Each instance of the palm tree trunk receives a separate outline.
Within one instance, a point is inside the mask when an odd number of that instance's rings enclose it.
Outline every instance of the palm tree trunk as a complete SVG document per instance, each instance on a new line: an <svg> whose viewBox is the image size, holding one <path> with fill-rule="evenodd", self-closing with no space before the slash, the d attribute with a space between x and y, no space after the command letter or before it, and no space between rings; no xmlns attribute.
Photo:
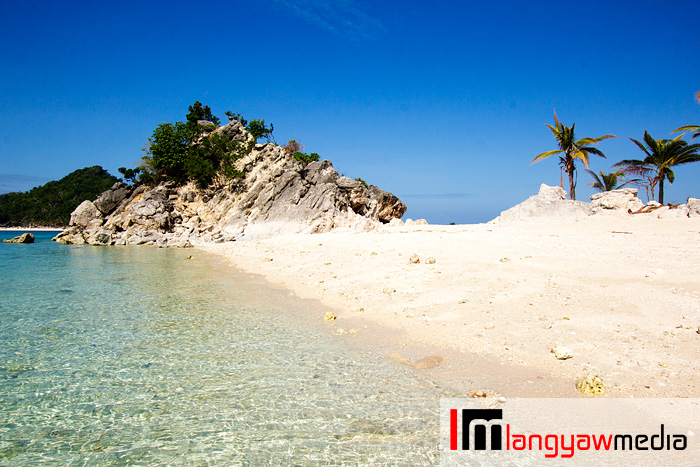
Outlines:
<svg viewBox="0 0 700 467"><path fill-rule="evenodd" d="M663 205L664 203L664 181L662 178L659 182L659 203Z"/></svg>
<svg viewBox="0 0 700 467"><path fill-rule="evenodd" d="M574 173L570 171L569 176L569 186L570 184L569 191L569 195L571 200L576 200L575 191Z"/></svg>

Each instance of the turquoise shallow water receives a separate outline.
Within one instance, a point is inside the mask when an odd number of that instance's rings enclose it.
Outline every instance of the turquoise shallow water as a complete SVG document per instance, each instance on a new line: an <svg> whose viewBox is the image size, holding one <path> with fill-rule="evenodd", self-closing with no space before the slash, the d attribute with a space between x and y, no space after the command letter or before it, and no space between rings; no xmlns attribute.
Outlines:
<svg viewBox="0 0 700 467"><path fill-rule="evenodd" d="M300 301L253 300L258 295L274 292L247 282L198 251L144 247L114 247L64 246L49 241L53 233L38 233L35 245L0 245L0 465L411 465L438 465L439 398L453 395L386 359L345 347L338 339L300 324L298 316ZM10 238L18 233L0 232L0 238ZM194 253L196 257L188 262L184 256Z"/></svg>

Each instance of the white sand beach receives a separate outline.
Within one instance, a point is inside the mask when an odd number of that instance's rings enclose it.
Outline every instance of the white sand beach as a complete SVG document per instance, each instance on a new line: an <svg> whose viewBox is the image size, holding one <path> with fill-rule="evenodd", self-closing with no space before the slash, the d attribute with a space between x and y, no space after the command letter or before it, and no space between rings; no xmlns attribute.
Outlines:
<svg viewBox="0 0 700 467"><path fill-rule="evenodd" d="M586 374L599 374L606 381L609 397L700 397L700 218L666 219L629 216L593 216L578 222L565 221L511 225L409 226L386 227L376 232L292 235L200 247L223 256L233 267L262 275L277 288L280 284L302 298L315 299L332 309L338 319L324 323L323 308L309 307L309 319L320 323L341 339L378 351L468 394L474 391L493 391L509 396L576 397L575 380ZM557 343L573 351L573 358L558 360L550 350Z"/></svg>

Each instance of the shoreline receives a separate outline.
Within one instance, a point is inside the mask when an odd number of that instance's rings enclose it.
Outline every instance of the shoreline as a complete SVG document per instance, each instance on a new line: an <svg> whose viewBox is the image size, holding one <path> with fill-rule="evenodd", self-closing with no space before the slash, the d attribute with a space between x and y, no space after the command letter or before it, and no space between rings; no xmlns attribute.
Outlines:
<svg viewBox="0 0 700 467"><path fill-rule="evenodd" d="M20 231L18 232L22 232L41 231L39 232L50 231L61 232L66 229L62 228L42 227L0 227L0 231L15 232Z"/></svg>
<svg viewBox="0 0 700 467"><path fill-rule="evenodd" d="M587 374L600 374L607 383L609 397L696 397L700 392L700 365L696 361L700 321L700 279L693 273L693 264L700 264L700 219L647 219L609 216L577 222L531 223L505 227L487 224L448 226L403 226L359 233L299 234L221 244L200 245L196 248L219 255L230 265L264 277L273 287L286 287L298 297L316 300L336 314L337 320L325 323L319 312L310 311L309 320L317 320L345 341L415 367L418 371L467 395L475 391L495 392L511 397L578 397L574 382ZM574 350L574 358L558 361L549 350L557 343ZM436 364L429 359L435 356L443 359ZM416 254L421 262L409 261Z"/></svg>

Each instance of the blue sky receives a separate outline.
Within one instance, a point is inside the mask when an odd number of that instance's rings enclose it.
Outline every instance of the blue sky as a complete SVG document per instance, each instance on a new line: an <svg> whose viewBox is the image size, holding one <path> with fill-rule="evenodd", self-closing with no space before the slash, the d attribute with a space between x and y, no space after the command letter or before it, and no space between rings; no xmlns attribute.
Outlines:
<svg viewBox="0 0 700 467"><path fill-rule="evenodd" d="M294 138L333 163L339 173L361 178L401 197L410 209L405 216L437 223L486 221L538 191L539 183L558 184L560 173L556 158L530 166L533 156L556 147L546 123L552 123L554 107L564 124L576 123L578 137L615 134L621 139L600 143L607 160L593 156L591 169L609 171L613 162L643 155L627 138L641 139L646 129L656 138L671 138L670 131L685 124L700 124L700 105L692 97L700 88L700 38L696 1L468 2L274 0L186 2L171 1L41 2L3 2L0 34L0 192L27 189L86 166L101 165L115 175L119 166L135 167L147 138L159 123L183 120L189 105L198 100L210 106L223 121L226 109L273 123L278 143ZM666 201L677 202L700 195L700 163L677 168L675 184L666 186ZM580 169L576 198L586 200L592 193L589 175Z"/></svg>

